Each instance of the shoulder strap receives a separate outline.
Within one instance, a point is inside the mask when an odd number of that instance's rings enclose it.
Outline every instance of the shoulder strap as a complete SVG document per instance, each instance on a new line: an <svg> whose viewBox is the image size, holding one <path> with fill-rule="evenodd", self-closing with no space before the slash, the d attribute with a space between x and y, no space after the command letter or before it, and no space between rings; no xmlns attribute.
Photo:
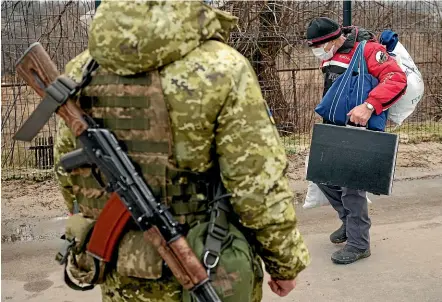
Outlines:
<svg viewBox="0 0 442 302"><path fill-rule="evenodd" d="M228 198L232 194L223 194L225 191L220 180L214 187L215 190L214 195L213 205L211 209L211 213L203 255L203 263L207 270L209 276L214 273L214 269L218 264L220 257L222 246L227 238L229 230L229 217L231 212L232 212L230 203Z"/></svg>
<svg viewBox="0 0 442 302"><path fill-rule="evenodd" d="M353 55L348 69L351 69L352 72L357 72L362 73L362 71L367 69L366 68L366 64L364 56L364 52L366 41L367 40L360 41L355 52ZM365 65L365 69L364 68Z"/></svg>
<svg viewBox="0 0 442 302"><path fill-rule="evenodd" d="M364 99L363 98L363 91L367 73L368 75L368 69L365 58L364 54L365 46L367 42L366 40L359 42L361 43L357 46L360 48L358 53L359 61L357 65L354 65L358 67L355 71L359 73L358 81L357 86L357 96L356 105L361 105L366 100Z"/></svg>
<svg viewBox="0 0 442 302"><path fill-rule="evenodd" d="M329 120L335 123L335 116L336 110L340 103L340 98L345 89L350 82L349 81L354 71L358 72L358 67L360 58L361 48L361 43L359 43L353 55L348 67L344 73L340 76L341 80L338 85L336 93L333 97L331 108L329 112L328 120ZM336 85L337 83L332 84Z"/></svg>
<svg viewBox="0 0 442 302"><path fill-rule="evenodd" d="M78 86L77 87L75 93L76 93L81 89L89 85L92 79L92 74L99 66L99 64L92 58L88 60L88 62L84 65L83 70L82 79Z"/></svg>

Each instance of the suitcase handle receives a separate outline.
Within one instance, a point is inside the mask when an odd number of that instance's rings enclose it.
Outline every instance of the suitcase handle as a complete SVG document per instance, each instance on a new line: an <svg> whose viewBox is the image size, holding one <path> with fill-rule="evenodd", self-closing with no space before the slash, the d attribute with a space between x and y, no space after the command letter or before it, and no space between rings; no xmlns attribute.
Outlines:
<svg viewBox="0 0 442 302"><path fill-rule="evenodd" d="M348 115L346 118L345 127L349 127L356 128L363 130L368 130L368 122L366 126L358 126L348 125L349 121L350 121L350 117Z"/></svg>

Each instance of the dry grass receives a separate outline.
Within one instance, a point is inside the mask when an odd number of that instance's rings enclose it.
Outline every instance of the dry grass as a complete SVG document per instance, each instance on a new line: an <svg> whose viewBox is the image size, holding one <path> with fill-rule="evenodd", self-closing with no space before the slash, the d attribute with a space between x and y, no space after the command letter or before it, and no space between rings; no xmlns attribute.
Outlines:
<svg viewBox="0 0 442 302"><path fill-rule="evenodd" d="M442 122L436 122L428 121L421 123L411 122L403 124L401 127L394 129L392 127L388 128L386 132L399 134L400 144L415 144L429 142L442 143ZM305 153L309 149L311 140L311 133L305 133L303 134L293 134L281 137L287 153L288 155L297 154Z"/></svg>
<svg viewBox="0 0 442 302"><path fill-rule="evenodd" d="M407 123L400 127L396 129L390 129L389 132L398 134L400 138L400 142L403 144L415 144L425 142L435 142L442 143L442 122L435 122L429 121L425 123L412 123L414 122Z"/></svg>

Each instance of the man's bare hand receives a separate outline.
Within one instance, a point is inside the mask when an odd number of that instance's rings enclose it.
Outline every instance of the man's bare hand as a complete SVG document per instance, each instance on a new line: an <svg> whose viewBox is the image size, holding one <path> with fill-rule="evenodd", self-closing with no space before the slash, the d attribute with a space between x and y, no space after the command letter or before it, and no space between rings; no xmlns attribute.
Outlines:
<svg viewBox="0 0 442 302"><path fill-rule="evenodd" d="M368 108L367 108L366 104L362 104L360 105L355 107L346 115L350 117L350 121L355 124L365 126L370 118L373 112L373 111Z"/></svg>
<svg viewBox="0 0 442 302"><path fill-rule="evenodd" d="M296 281L294 280L276 280L272 278L268 283L268 284L272 291L281 297L283 297L287 295L294 289L296 285Z"/></svg>

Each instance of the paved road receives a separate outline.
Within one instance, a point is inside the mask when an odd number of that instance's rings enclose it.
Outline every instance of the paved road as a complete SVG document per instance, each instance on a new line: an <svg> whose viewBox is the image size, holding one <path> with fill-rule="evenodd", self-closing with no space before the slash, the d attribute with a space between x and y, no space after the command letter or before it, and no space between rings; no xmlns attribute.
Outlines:
<svg viewBox="0 0 442 302"><path fill-rule="evenodd" d="M373 203L370 210L373 224L371 235L372 239L372 257L348 266L338 266L331 263L330 258L331 253L339 248L328 241L329 233L339 226L334 212L329 207L307 210L298 207L299 224L311 252L312 264L299 276L297 288L287 297L279 298L265 288L264 301L394 301L420 301L442 302L442 178L425 179L396 182L393 197L372 197ZM59 267L55 265L53 259L59 243L56 239L2 244L2 301L100 301L100 290L83 293L72 291L64 285Z"/></svg>

